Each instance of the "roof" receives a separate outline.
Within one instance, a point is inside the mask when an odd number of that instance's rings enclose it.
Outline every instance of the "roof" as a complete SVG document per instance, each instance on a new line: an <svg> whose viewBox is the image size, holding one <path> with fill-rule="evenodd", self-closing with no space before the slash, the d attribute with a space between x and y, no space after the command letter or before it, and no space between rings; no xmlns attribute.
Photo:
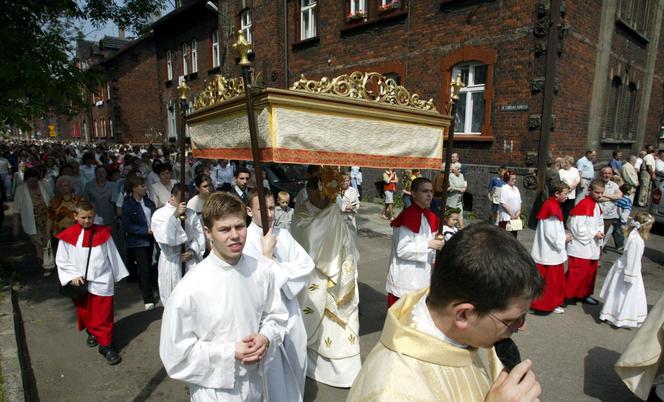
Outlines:
<svg viewBox="0 0 664 402"><path fill-rule="evenodd" d="M126 46L131 43L131 41L123 38L108 36L104 36L99 42L100 47L106 49L113 49L118 50Z"/></svg>

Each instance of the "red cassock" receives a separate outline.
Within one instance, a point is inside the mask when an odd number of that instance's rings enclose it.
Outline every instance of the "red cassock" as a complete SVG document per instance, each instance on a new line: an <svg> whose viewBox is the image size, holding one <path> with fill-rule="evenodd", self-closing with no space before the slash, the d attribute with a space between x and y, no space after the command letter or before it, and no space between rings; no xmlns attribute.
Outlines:
<svg viewBox="0 0 664 402"><path fill-rule="evenodd" d="M537 263L536 265L539 272L543 279L544 285L543 291L539 298L532 301L531 308L535 310L549 312L563 304L565 296L565 277L564 262L558 264L552 265ZM562 228L563 214L559 203L554 198L550 198L545 201L536 217L540 221L537 230L546 230L547 226L545 226L543 221L552 217L556 219L560 222Z"/></svg>
<svg viewBox="0 0 664 402"><path fill-rule="evenodd" d="M599 218L595 216L597 204L595 200L588 196L574 207L570 213L570 228L574 236L575 231L580 233L584 232L587 239L588 243L579 250L577 244L571 244L568 247L568 271L566 275L566 284L565 299L584 298L592 295L594 291L596 275L599 265L599 249L596 241L593 239L596 232L604 230L602 225L593 221L596 220L601 222L601 209L599 209ZM588 252L595 253L597 258L584 258L573 255L578 252L582 255ZM575 229L578 224L587 225L584 231ZM584 250L589 250L591 251L581 252ZM572 251L574 246L575 252Z"/></svg>

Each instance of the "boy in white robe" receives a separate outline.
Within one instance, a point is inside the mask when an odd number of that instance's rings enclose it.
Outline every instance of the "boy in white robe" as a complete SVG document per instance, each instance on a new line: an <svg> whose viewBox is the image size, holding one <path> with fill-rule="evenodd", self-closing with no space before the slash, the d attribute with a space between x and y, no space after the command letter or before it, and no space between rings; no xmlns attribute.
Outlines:
<svg viewBox="0 0 664 402"><path fill-rule="evenodd" d="M189 383L192 402L213 401L255 401L268 400L261 378L262 363L269 347L274 348L283 341L288 315L275 285L274 268L271 261L263 258L259 259L242 254L247 234L245 206L238 198L227 193L215 193L210 196L203 210L204 231L213 248L211 254L183 278L175 289L165 307L162 323L160 342L160 356L168 375L172 378Z"/></svg>
<svg viewBox="0 0 664 402"><path fill-rule="evenodd" d="M158 283L160 298L164 305L182 276L182 263L185 263L187 272L202 260L205 249L205 239L202 224L196 212L186 207L186 193L183 185L178 184L172 187L170 200L152 215L151 228L153 235L161 250L158 263ZM183 229L180 218L185 213L185 226ZM186 251L182 252L183 243Z"/></svg>
<svg viewBox="0 0 664 402"><path fill-rule="evenodd" d="M60 282L63 286L70 282L75 286L87 286L88 294L74 302L76 310L79 331L85 329L88 334L87 345L91 347L99 345L99 351L110 365L118 364L122 359L112 345L113 325L113 306L114 284L129 275L112 239L110 227L93 224L96 215L94 206L85 200L77 204L75 216L76 223L55 236L59 239L56 262Z"/></svg>
<svg viewBox="0 0 664 402"><path fill-rule="evenodd" d="M432 275L430 288L406 295L389 309L380 340L367 357L349 393L347 401L379 402L406 401L431 402L538 401L541 388L532 370L532 362L528 360L504 369L494 346L525 327L528 307L532 298L537 296L542 286L542 281L528 252L508 233L492 224L474 224L460 231L449 240L439 253Z"/></svg>
<svg viewBox="0 0 664 402"><path fill-rule="evenodd" d="M429 179L421 177L415 179L411 184L411 192L413 199L411 206L403 210L391 224L393 228L393 241L386 287L388 294L388 307L407 294L429 286L431 268L436 252L443 247L444 240L436 239L435 237L439 224L439 217L428 208L433 198L433 185Z"/></svg>
<svg viewBox="0 0 664 402"><path fill-rule="evenodd" d="M263 256L276 262L275 272L276 288L280 290L281 298L289 314L287 327L283 343L274 348L266 361L265 369L270 402L295 402L303 400L306 373L307 351L307 335L302 318L302 314L297 297L305 288L314 267L314 262L304 249L293 238L288 231L275 226L275 205L273 196L270 191L265 190L268 226L270 230L263 236L263 226L261 218L258 193L251 193L247 213L253 219L247 230L247 236L244 254L257 258Z"/></svg>

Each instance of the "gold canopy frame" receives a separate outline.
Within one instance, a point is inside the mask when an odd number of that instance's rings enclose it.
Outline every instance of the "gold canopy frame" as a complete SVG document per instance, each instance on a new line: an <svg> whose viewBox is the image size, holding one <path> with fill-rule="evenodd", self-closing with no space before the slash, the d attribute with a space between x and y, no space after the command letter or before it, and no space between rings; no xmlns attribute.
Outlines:
<svg viewBox="0 0 664 402"><path fill-rule="evenodd" d="M303 76L288 90L272 88L254 89L253 95L261 161L266 162L374 167L440 169L443 149L443 135L453 119L437 112L432 100L425 101L378 73L355 72L332 79L308 80ZM245 87L241 79L229 79L216 75L194 101L194 111L185 117L191 138L194 156L204 158L252 160L248 123L246 113Z"/></svg>

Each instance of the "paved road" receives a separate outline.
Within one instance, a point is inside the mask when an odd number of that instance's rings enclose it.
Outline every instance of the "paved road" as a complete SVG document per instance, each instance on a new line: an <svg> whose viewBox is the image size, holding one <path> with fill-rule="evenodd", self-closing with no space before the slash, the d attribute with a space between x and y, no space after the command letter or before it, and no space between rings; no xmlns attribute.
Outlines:
<svg viewBox="0 0 664 402"><path fill-rule="evenodd" d="M0 262L14 267L26 284L19 290L19 299L24 321L28 347L39 397L44 401L188 401L186 385L167 378L158 357L158 344L161 308L145 312L136 284L119 283L116 289L115 313L116 321L115 341L124 361L118 366L107 366L95 349L86 348L85 335L77 332L73 307L70 302L57 294L58 281L54 278L42 278L25 241L10 239L5 231L0 238ZM543 401L635 401L614 373L612 366L635 332L616 328L598 322L598 308L578 305L569 307L564 315L545 317L528 316L528 330L514 336L524 356L532 359L544 389ZM359 221L361 229L359 244L362 257L359 269L361 338L362 357L366 355L377 342L385 315L385 298L384 285L391 242L390 229L386 221L380 219L380 207L373 205L364 205ZM664 237L655 233L647 243L644 276L649 304L654 304L664 288L664 252ZM347 391L307 381L306 401L343 401ZM615 254L607 251L596 283L599 288ZM523 231L519 237L525 246L530 247L533 231Z"/></svg>

